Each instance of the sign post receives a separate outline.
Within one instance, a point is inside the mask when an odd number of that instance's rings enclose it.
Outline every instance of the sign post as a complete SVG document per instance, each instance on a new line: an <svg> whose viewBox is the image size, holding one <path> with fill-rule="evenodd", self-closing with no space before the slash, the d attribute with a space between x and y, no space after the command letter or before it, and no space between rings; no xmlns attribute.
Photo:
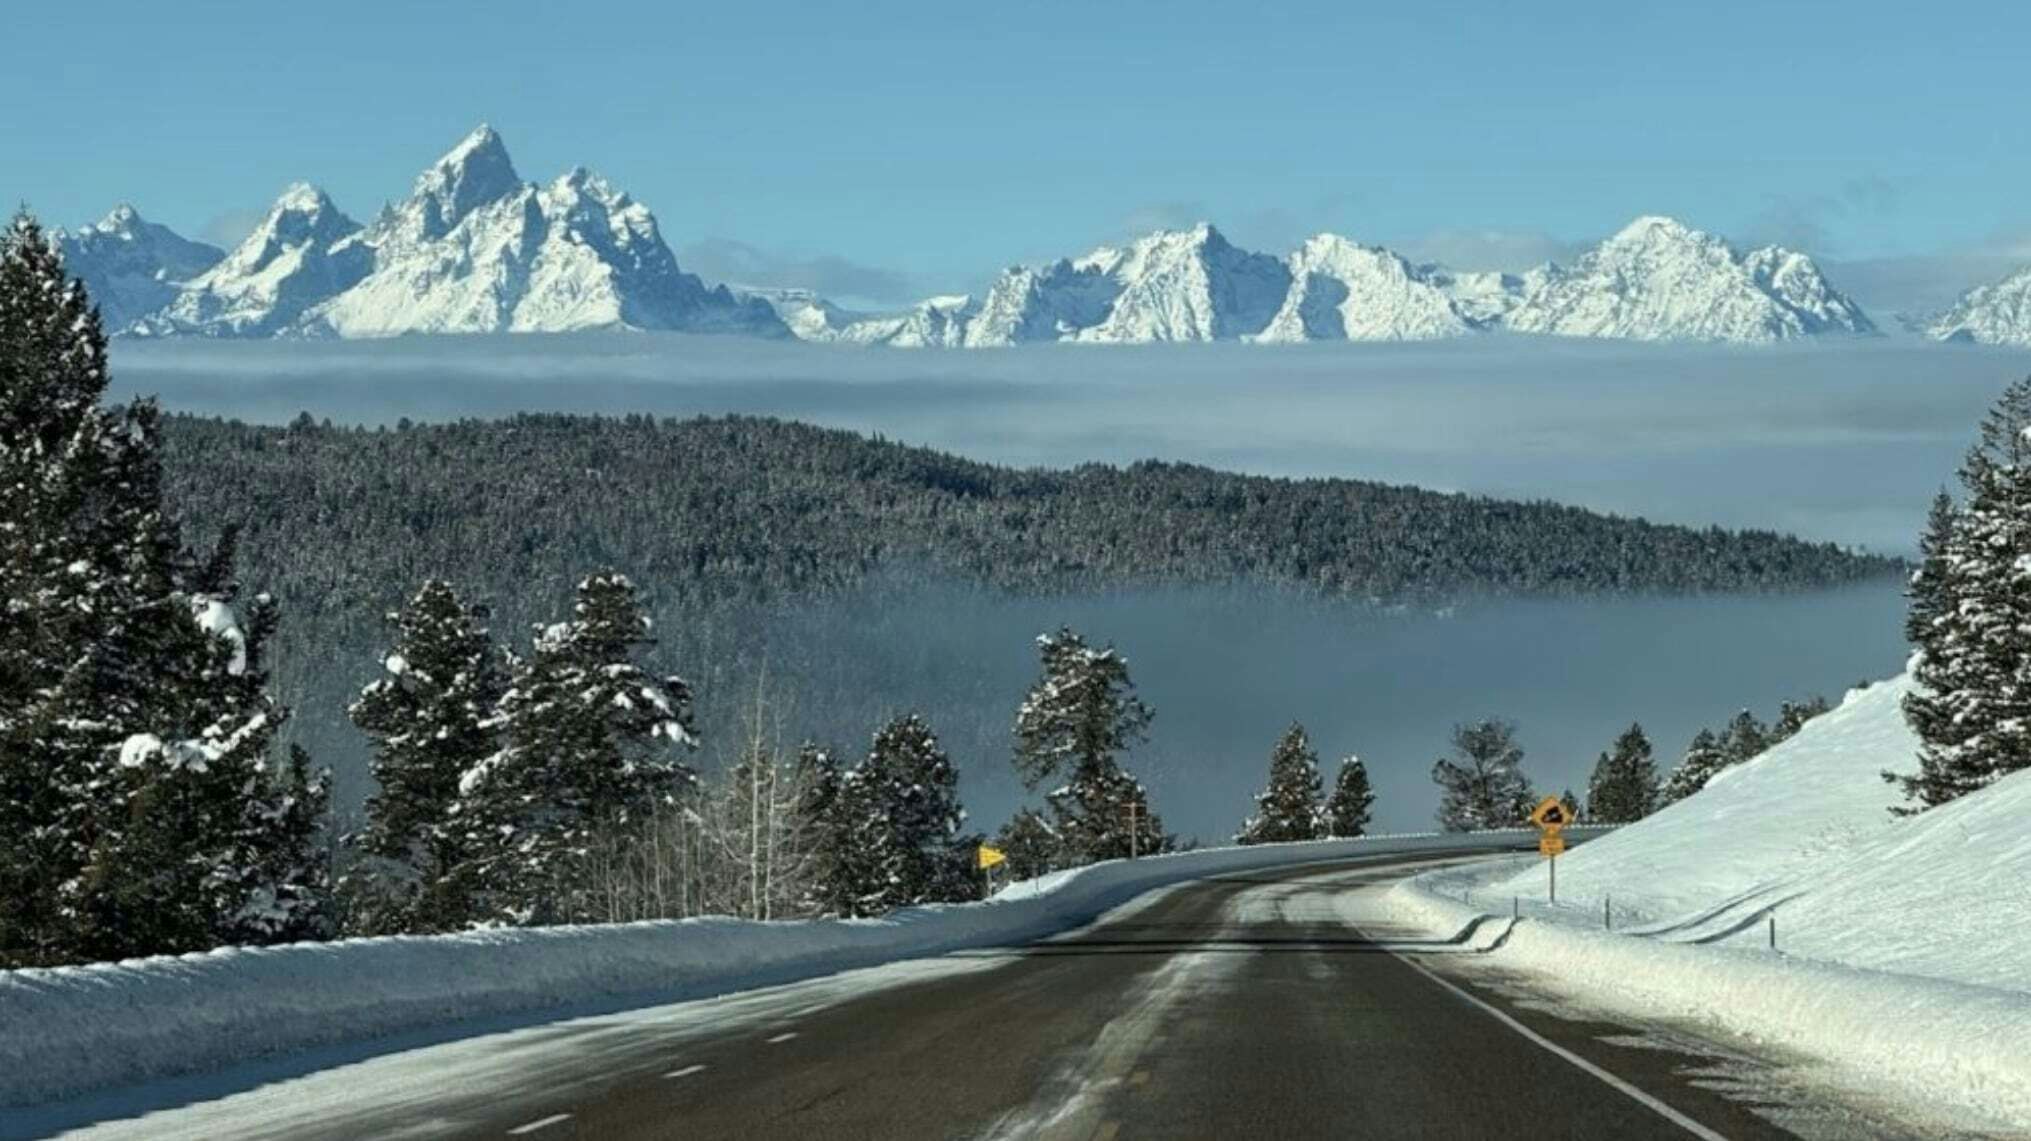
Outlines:
<svg viewBox="0 0 2031 1141"><path fill-rule="evenodd" d="M1566 846L1562 833L1563 828L1572 822L1576 813L1557 796L1548 796L1529 814L1528 820L1540 829L1539 851L1548 860L1549 902L1556 904L1556 860L1564 851Z"/></svg>
<svg viewBox="0 0 2031 1141"><path fill-rule="evenodd" d="M992 868L1005 862L1007 857L1002 850L983 843L979 847L977 853L977 863L983 875L984 887L984 899L992 897Z"/></svg>

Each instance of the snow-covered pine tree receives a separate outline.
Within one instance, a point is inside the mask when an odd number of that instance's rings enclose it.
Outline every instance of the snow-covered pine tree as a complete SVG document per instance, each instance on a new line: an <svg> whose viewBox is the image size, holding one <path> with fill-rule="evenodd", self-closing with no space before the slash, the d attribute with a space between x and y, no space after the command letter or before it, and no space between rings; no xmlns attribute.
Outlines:
<svg viewBox="0 0 2031 1141"><path fill-rule="evenodd" d="M1328 835L1335 838L1353 838L1363 835L1371 817L1374 796L1364 762L1357 756L1350 755L1341 762L1333 790L1325 805Z"/></svg>
<svg viewBox="0 0 2031 1141"><path fill-rule="evenodd" d="M1659 786L1652 746L1640 724L1633 724L1616 738L1609 751L1601 754L1590 779L1586 805L1588 820L1597 823L1629 823L1645 817L1657 808Z"/></svg>
<svg viewBox="0 0 2031 1141"><path fill-rule="evenodd" d="M1743 709L1732 718L1722 732L1720 740L1730 759L1730 763L1738 763L1752 759L1768 749L1773 742L1768 728L1749 709Z"/></svg>
<svg viewBox="0 0 2031 1141"><path fill-rule="evenodd" d="M1811 720L1831 710L1832 705L1825 697L1817 695L1800 701L1787 700L1781 703L1778 716L1771 728L1768 747L1772 747L1792 737Z"/></svg>
<svg viewBox="0 0 2031 1141"><path fill-rule="evenodd" d="M494 710L507 689L508 659L490 638L483 609L465 604L447 582L427 580L400 611L386 616L396 635L383 662L383 676L365 686L348 712L372 743L375 792L366 803L367 825L351 842L365 858L346 878L349 927L364 934L445 932L460 929L475 919L464 825L456 816L460 777L499 749Z"/></svg>
<svg viewBox="0 0 2031 1141"><path fill-rule="evenodd" d="M1015 726L1014 766L1030 788L1064 773L1068 782L1047 795L1066 858L1089 861L1156 850L1142 846L1147 839L1166 840L1160 822L1153 822L1142 786L1121 772L1116 756L1145 739L1152 712L1135 694L1126 661L1113 647L1094 648L1068 626L1037 638L1043 672L1018 711Z"/></svg>
<svg viewBox="0 0 2031 1141"><path fill-rule="evenodd" d="M975 899L979 892L969 862L971 849L962 842L960 830L966 817L957 797L957 770L924 720L914 713L895 718L875 733L868 754L855 771L855 783L867 811L860 825L869 848L881 854L878 898L863 898L863 904L884 911L920 903Z"/></svg>
<svg viewBox="0 0 2031 1141"><path fill-rule="evenodd" d="M6 600L0 640L0 835L0 961L42 963L204 949L226 941L276 941L322 935L328 913L316 847L322 778L279 772L267 754L286 712L271 701L260 657L276 618L271 599L256 597L243 620L235 612L232 532L203 566L190 560L162 503L158 413L151 402L101 407L107 379L105 343L95 311L38 225L22 215L0 241L0 588Z"/></svg>
<svg viewBox="0 0 2031 1141"><path fill-rule="evenodd" d="M1161 818L1152 811L1145 786L1111 763L1076 767L1066 785L1046 795L1064 851L1083 862L1130 858L1172 851L1176 843L1175 836L1165 831Z"/></svg>
<svg viewBox="0 0 2031 1141"><path fill-rule="evenodd" d="M1907 718L1920 739L1919 772L1899 780L1920 811L1985 787L2005 773L2031 766L2031 609L2031 436L2031 377L2011 384L1988 414L1959 474L1966 493L1959 512L1937 503L1921 552L1924 560L1914 584L1910 622L1917 641L1916 688L1906 701Z"/></svg>
<svg viewBox="0 0 2031 1141"><path fill-rule="evenodd" d="M610 914L591 856L596 838L605 841L646 821L657 803L673 801L695 783L695 774L671 750L696 745L689 687L680 677L653 678L635 659L650 642L650 623L628 578L615 572L600 572L580 582L572 620L539 629L531 656L519 662L495 717L504 745L461 776L459 817L465 824L465 842L475 846L474 867L485 913L496 920L527 924L602 920Z"/></svg>
<svg viewBox="0 0 2031 1141"><path fill-rule="evenodd" d="M1294 723L1281 735L1270 756L1267 784L1263 792L1257 795L1257 812L1246 821L1233 840L1240 845L1310 840L1321 837L1325 830L1322 785L1317 756L1301 724Z"/></svg>
<svg viewBox="0 0 2031 1141"><path fill-rule="evenodd" d="M1534 804L1530 783L1520 767L1525 752L1516 741L1516 725L1503 720L1489 719L1455 726L1451 740L1457 758L1437 759L1431 773L1441 792L1441 804L1436 817L1444 831L1464 831L1521 826Z"/></svg>
<svg viewBox="0 0 2031 1141"><path fill-rule="evenodd" d="M821 916L849 916L859 914L856 902L869 888L855 878L854 826L858 821L858 812L849 812L844 786L846 776L832 751L807 742L800 750L795 766L798 797L793 810L810 841L799 907L804 913Z"/></svg>
<svg viewBox="0 0 2031 1141"><path fill-rule="evenodd" d="M1661 806L1675 803L1699 791L1714 775L1735 762L1724 741L1713 730L1702 728L1694 737L1678 765L1668 775L1660 792Z"/></svg>
<svg viewBox="0 0 2031 1141"><path fill-rule="evenodd" d="M1059 857L1060 839L1042 814L1028 807L1018 810L997 834L992 843L1006 855L1009 876L1017 880L1034 878L1051 871Z"/></svg>

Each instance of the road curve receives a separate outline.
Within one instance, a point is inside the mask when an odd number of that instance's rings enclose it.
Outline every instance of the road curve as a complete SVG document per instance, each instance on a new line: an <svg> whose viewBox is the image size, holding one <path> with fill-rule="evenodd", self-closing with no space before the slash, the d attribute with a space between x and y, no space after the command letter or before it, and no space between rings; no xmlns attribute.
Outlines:
<svg viewBox="0 0 2031 1141"><path fill-rule="evenodd" d="M308 1137L747 1138L1100 1138L1758 1138L1793 1135L1693 1079L1706 1059L1631 1041L1636 1031L1520 1010L1494 994L1441 979L1423 968L1463 949L1344 917L1347 899L1403 876L1407 858L1219 876L1150 894L1083 930L1030 945L865 972L867 985L825 981L421 1049L86 1130L102 1136Z"/></svg>

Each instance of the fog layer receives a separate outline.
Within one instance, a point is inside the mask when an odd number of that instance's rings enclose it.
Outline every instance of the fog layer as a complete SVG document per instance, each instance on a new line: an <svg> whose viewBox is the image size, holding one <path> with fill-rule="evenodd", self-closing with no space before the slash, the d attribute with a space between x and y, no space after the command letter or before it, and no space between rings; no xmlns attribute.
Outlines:
<svg viewBox="0 0 2031 1141"><path fill-rule="evenodd" d="M682 415L746 411L862 430L1001 462L1056 465L1162 457L1263 474L1350 476L1576 504L1674 522L1766 527L1893 552L1909 551L1931 492L1949 477L1983 409L2007 382L2031 370L2031 354L1887 338L1784 347L1675 347L1493 336L1437 345L1194 346L1154 347L1045 346L989 352L871 350L676 336L415 339L373 343L118 343L114 360L117 393L159 393L168 407L277 423L304 411L337 421L385 423L541 410Z"/></svg>

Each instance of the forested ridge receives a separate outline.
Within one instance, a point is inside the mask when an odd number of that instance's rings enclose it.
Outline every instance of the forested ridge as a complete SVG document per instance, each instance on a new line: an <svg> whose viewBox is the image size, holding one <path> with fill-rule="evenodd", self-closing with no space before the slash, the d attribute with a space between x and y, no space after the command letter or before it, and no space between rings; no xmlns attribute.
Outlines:
<svg viewBox="0 0 2031 1141"><path fill-rule="evenodd" d="M665 603L708 604L827 592L861 583L877 570L948 577L1021 592L1078 591L1136 585L1255 582L1383 603L1445 603L1465 596L1774 591L1843 584L1893 572L1894 561L1767 532L1671 527L1542 502L1516 502L1360 481L1243 476L1175 462L1023 471L807 424L743 417L682 420L523 414L509 419L383 429L319 426L304 418L286 429L175 415L166 422L168 497L198 533L238 521L247 532L248 578L279 594L296 618L373 621L426 574L440 574L500 603L555 594L591 567L614 565L644 581Z"/></svg>

